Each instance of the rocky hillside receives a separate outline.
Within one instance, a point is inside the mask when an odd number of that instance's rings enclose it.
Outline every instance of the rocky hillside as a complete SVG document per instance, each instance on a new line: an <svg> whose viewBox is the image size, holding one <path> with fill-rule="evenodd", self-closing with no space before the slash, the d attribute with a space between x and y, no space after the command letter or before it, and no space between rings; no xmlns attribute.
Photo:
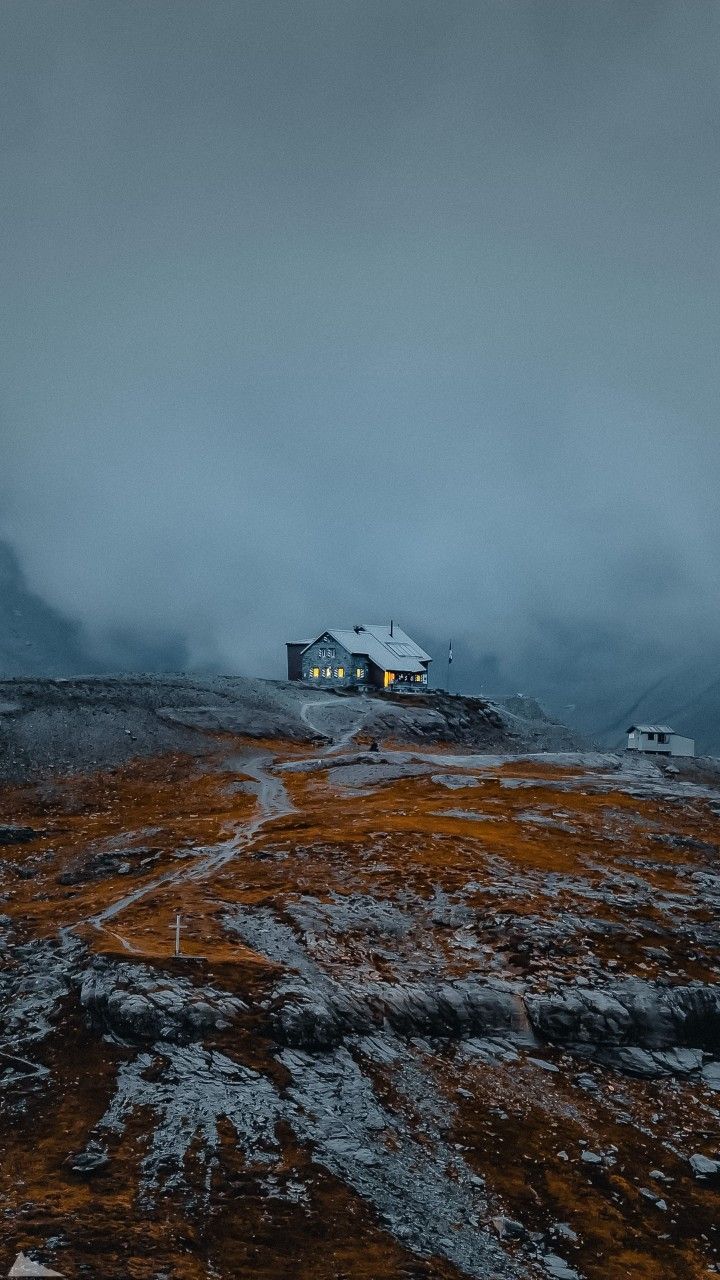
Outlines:
<svg viewBox="0 0 720 1280"><path fill-rule="evenodd" d="M508 749L508 727L497 708L315 696L284 686L201 686L138 683L131 699L126 688L3 687L14 742L38 754L44 731L55 724L56 746L20 780L18 754L0 791L0 923L6 960L0 976L0 1180L4 1246L69 1276L178 1280L286 1280L542 1280L700 1280L717 1273L720 1170L720 767L709 761L668 770L603 754L538 754ZM109 765L118 737L107 728L114 714L130 729L129 759ZM59 751L61 724L88 744ZM175 915L181 910L181 955L173 955ZM461 743L473 734L483 738L483 752Z"/></svg>
<svg viewBox="0 0 720 1280"><path fill-rule="evenodd" d="M565 750L578 748L585 741L564 727L546 719L526 718L478 698L450 697L439 692L408 696L334 694L288 683L232 677L195 677L180 675L127 675L114 677L0 680L0 778L20 780L29 776L109 767L130 759L171 751L207 752L216 749L218 735L230 734L308 742L339 738L349 729L367 739L390 736L403 743L444 742L478 750Z"/></svg>

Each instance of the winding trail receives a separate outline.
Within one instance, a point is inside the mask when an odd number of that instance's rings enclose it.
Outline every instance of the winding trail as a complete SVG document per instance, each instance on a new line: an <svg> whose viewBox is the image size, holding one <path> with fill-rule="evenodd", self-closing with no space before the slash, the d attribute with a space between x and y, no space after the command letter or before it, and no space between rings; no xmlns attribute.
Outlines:
<svg viewBox="0 0 720 1280"><path fill-rule="evenodd" d="M342 749L359 733L374 709L373 704L364 697L359 705L353 705L334 697L322 699L315 698L302 701L300 712L300 718L311 731L328 739L328 745L322 749L321 755L326 755ZM312 710L322 707L331 707L339 712L357 711L355 719L340 737L335 737L325 729L319 727L312 721L311 714Z"/></svg>
<svg viewBox="0 0 720 1280"><path fill-rule="evenodd" d="M325 737L330 737L325 731L318 728L312 721L310 717L310 712L312 708L336 704L336 699L307 699L302 702L300 709L300 718L311 731Z"/></svg>
<svg viewBox="0 0 720 1280"><path fill-rule="evenodd" d="M253 779L256 785L257 809L252 819L237 830L231 838L215 846L193 861L192 865L170 870L123 895L97 913L82 919L60 931L67 936L83 925L90 925L99 931L105 930L128 951L137 953L137 949L120 933L107 925L128 908L159 889L208 878L251 846L258 833L269 823L292 813L295 809L281 776L271 770L276 758L266 751L259 751L252 756L235 756L230 763L241 772ZM361 729L372 709L368 703L357 709L359 713L340 738L335 739L312 723L310 712L313 707L332 706L346 711L350 708L334 699L309 699L302 703L299 716L312 731L329 738L328 746L322 749L322 756L343 748Z"/></svg>
<svg viewBox="0 0 720 1280"><path fill-rule="evenodd" d="M269 772L267 765L274 760L266 751L247 758L239 756L233 762L240 771L254 779L257 785L257 810L250 822L242 827L229 839L211 849L188 866L167 872L121 896L98 913L81 919L64 932L72 932L83 924L88 924L99 930L105 930L130 952L137 950L120 934L107 927L108 923L128 908L158 889L210 876L233 859L239 853L250 846L258 833L266 824L295 810L281 777Z"/></svg>

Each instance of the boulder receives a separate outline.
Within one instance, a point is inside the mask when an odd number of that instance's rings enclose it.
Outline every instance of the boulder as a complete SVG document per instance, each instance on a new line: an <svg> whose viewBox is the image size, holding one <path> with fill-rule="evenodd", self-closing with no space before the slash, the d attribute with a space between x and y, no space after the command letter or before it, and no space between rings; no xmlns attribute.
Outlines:
<svg viewBox="0 0 720 1280"><path fill-rule="evenodd" d="M105 1149L97 1143L90 1142L84 1151L68 1158L67 1164L74 1173L84 1177L91 1177L109 1164L109 1157Z"/></svg>
<svg viewBox="0 0 720 1280"><path fill-rule="evenodd" d="M720 1161L707 1157L699 1153L691 1155L689 1162L694 1174L698 1178L716 1178L720 1173Z"/></svg>
<svg viewBox="0 0 720 1280"><path fill-rule="evenodd" d="M720 1062L716 1061L712 1061L703 1065L701 1074L703 1080L712 1090L720 1091Z"/></svg>
<svg viewBox="0 0 720 1280"><path fill-rule="evenodd" d="M548 1274L556 1280L580 1280L578 1272L557 1255L553 1254L546 1254L543 1259L543 1265Z"/></svg>
<svg viewBox="0 0 720 1280"><path fill-rule="evenodd" d="M581 1161L586 1164L595 1167L603 1166L603 1156L588 1149L582 1151L581 1156Z"/></svg>
<svg viewBox="0 0 720 1280"><path fill-rule="evenodd" d="M0 846L5 846L26 843L37 838L43 833L31 827L12 824L7 825L0 825Z"/></svg>

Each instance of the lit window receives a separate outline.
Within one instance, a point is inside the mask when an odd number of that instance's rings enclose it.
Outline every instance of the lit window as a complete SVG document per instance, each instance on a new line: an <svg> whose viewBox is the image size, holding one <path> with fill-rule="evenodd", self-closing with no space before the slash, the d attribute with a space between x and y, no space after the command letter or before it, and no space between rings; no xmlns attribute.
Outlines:
<svg viewBox="0 0 720 1280"><path fill-rule="evenodd" d="M345 668L341 666L337 668L337 677L340 678L344 678L345 674Z"/></svg>
<svg viewBox="0 0 720 1280"><path fill-rule="evenodd" d="M364 669L361 667L357 667L356 670L356 677L358 678L362 678L364 674Z"/></svg>
<svg viewBox="0 0 720 1280"><path fill-rule="evenodd" d="M323 674L325 678L332 678L332 668L329 666L323 669Z"/></svg>
<svg viewBox="0 0 720 1280"><path fill-rule="evenodd" d="M311 669L311 674L312 678L319 678L320 674L320 668L316 666Z"/></svg>

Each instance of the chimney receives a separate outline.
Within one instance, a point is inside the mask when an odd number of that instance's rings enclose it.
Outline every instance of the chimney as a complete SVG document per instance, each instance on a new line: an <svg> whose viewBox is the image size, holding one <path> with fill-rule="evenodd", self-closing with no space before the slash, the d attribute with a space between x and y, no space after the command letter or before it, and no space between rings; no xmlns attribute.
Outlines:
<svg viewBox="0 0 720 1280"><path fill-rule="evenodd" d="M390 629L390 636L393 637L393 628L394 624L392 619L391 618Z"/></svg>

